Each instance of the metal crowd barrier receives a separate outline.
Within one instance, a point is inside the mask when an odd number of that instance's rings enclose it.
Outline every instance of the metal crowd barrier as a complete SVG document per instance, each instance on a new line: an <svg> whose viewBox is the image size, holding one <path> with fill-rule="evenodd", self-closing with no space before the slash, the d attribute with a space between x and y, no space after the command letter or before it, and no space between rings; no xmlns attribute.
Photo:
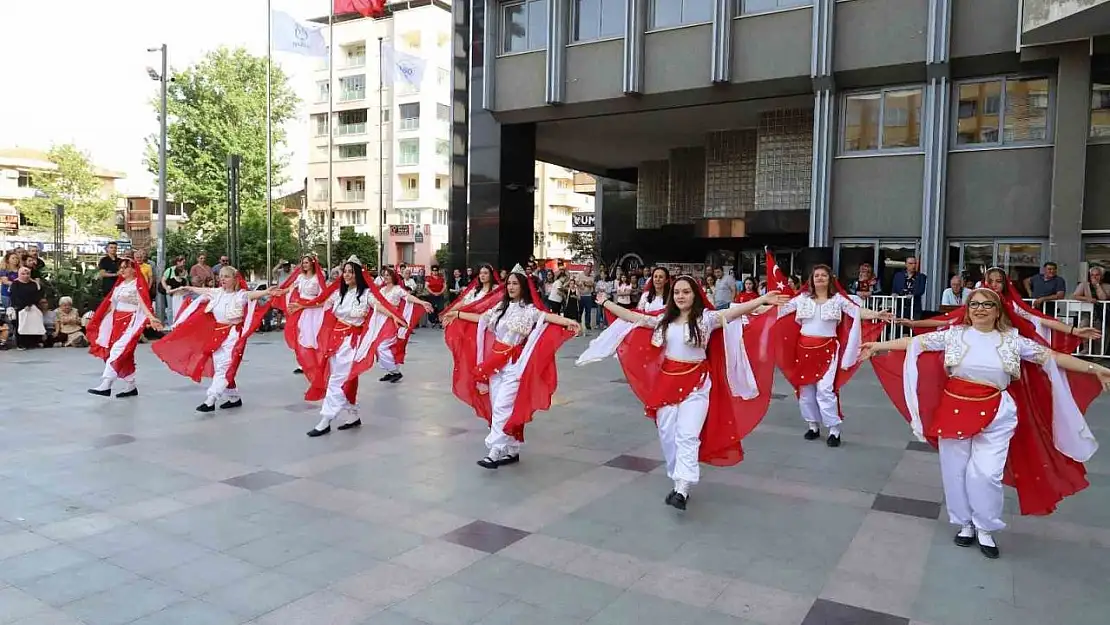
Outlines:
<svg viewBox="0 0 1110 625"><path fill-rule="evenodd" d="M882 295L874 295L868 298L866 305L869 309L881 312L891 311L897 319L914 319L916 311L913 298L908 296ZM912 328L896 324L887 324L884 329L880 340L885 341L892 340L912 335Z"/></svg>

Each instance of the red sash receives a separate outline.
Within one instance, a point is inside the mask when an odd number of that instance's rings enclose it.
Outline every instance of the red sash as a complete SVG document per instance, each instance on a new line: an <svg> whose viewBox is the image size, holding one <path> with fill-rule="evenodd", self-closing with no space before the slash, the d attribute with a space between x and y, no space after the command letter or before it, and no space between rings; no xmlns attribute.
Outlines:
<svg viewBox="0 0 1110 625"><path fill-rule="evenodd" d="M958 377L949 377L939 400L930 426L925 433L927 437L954 439L965 439L977 435L993 421L1001 403L1002 391L992 386L973 382Z"/></svg>
<svg viewBox="0 0 1110 625"><path fill-rule="evenodd" d="M706 361L695 362L681 361L664 358L660 371L660 376L650 390L645 402L645 410L648 417L655 418L659 409L666 406L679 404L683 401L693 392L701 387L707 377L708 369Z"/></svg>
<svg viewBox="0 0 1110 625"><path fill-rule="evenodd" d="M514 346L507 345L499 341L495 341L485 358L475 369L475 377L478 382L488 383L491 376L497 373L509 364L518 360L523 352L524 342Z"/></svg>
<svg viewBox="0 0 1110 625"><path fill-rule="evenodd" d="M791 384L798 388L803 386L815 384L824 377L839 349L838 337L813 337L799 334L799 339L795 349L795 365L793 369L794 379L790 379Z"/></svg>
<svg viewBox="0 0 1110 625"><path fill-rule="evenodd" d="M362 330L362 326L353 326L337 321L334 327L329 334L328 344L324 354L324 360L328 359L336 354L344 341L349 340L352 348L356 347L357 339L360 335Z"/></svg>

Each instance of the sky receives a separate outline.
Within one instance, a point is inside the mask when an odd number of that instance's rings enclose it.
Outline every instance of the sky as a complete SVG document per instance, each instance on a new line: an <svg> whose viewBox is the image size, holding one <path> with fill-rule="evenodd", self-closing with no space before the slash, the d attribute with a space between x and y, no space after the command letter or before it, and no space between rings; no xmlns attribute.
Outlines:
<svg viewBox="0 0 1110 625"><path fill-rule="evenodd" d="M158 118L148 102L159 94L159 84L148 77L146 67L160 68L160 55L146 50L167 43L171 69L188 67L219 46L241 46L258 56L266 53L267 0L0 0L0 25L4 26L0 44L0 147L25 147L45 150L56 144L73 143L90 155L97 166L126 173L127 178L117 186L125 194L146 194L156 190L156 177L148 174L142 160L147 137L158 132ZM308 131L306 102L312 94L314 60L277 52L273 58L291 77L292 85L303 101L295 122L287 127L292 155L287 173L292 181L302 180L306 169ZM300 20L327 15L329 0L272 0L273 8L287 13ZM280 191L291 191L298 185L292 182Z"/></svg>

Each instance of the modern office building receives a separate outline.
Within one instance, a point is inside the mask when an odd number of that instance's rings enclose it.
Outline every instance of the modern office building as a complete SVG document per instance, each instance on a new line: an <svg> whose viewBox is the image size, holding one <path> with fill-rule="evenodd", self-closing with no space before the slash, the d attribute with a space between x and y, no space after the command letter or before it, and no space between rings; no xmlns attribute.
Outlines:
<svg viewBox="0 0 1110 625"><path fill-rule="evenodd" d="M913 254L933 278L928 301L935 304L950 272L1000 264L1022 277L1050 259L1059 263L1062 274L1073 286L1085 261L1110 261L1110 0L455 0L453 185L451 227L453 254L506 265L528 254L534 202L520 190L534 158L599 175L597 209L604 259L632 252L652 261L724 263L743 273L761 273L762 246L771 244L797 274L815 262L829 262L845 278L866 260L888 279Z"/></svg>
<svg viewBox="0 0 1110 625"><path fill-rule="evenodd" d="M333 239L341 227L352 227L358 232L383 237L385 262L423 266L434 262L435 251L447 241L450 134L450 65L451 16L449 3L438 0L391 2L386 18L367 19L354 15L336 16L333 27L335 44L331 57L332 69L322 62L316 73L317 87L315 101L310 104L310 140L308 178L307 221L313 231L326 236L330 184ZM422 79L403 79L393 66L403 54L423 60ZM379 37L385 58L385 81L379 95L379 77L383 66L379 52ZM329 177L329 131L333 134ZM329 125L329 97L333 117ZM327 16L315 21L327 24Z"/></svg>
<svg viewBox="0 0 1110 625"><path fill-rule="evenodd" d="M534 207L534 245L532 253L538 259L574 260L575 252L570 246L575 230L574 215L589 215L594 213L594 196L590 194L579 192L575 172L566 168L542 162L535 162Z"/></svg>

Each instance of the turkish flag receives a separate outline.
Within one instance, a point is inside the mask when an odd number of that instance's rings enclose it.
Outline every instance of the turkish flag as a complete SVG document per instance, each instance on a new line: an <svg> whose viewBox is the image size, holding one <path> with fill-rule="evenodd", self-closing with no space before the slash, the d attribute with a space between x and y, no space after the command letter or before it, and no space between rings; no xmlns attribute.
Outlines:
<svg viewBox="0 0 1110 625"><path fill-rule="evenodd" d="M373 18L380 17L385 13L385 0L333 0L333 13L336 15L341 15L353 13L358 13L365 17L369 17Z"/></svg>
<svg viewBox="0 0 1110 625"><path fill-rule="evenodd" d="M788 279L785 273L778 264L773 254L769 248L765 248L767 273L767 287L768 291L779 291L781 294L793 297L795 294L794 290L790 287Z"/></svg>

